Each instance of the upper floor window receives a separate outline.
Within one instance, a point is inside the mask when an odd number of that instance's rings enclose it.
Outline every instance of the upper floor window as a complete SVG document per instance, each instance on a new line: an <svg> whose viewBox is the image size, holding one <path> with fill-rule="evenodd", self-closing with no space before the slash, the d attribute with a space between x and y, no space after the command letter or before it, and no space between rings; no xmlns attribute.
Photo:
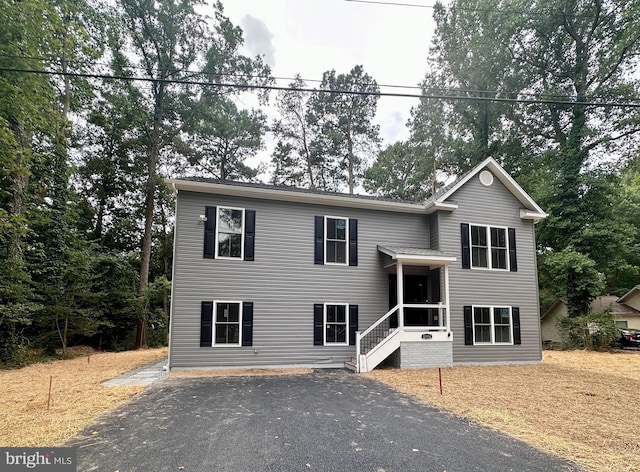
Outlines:
<svg viewBox="0 0 640 472"><path fill-rule="evenodd" d="M333 216L315 216L314 237L314 264L325 264L358 266L358 247L357 243L358 235L358 219Z"/></svg>
<svg viewBox="0 0 640 472"><path fill-rule="evenodd" d="M461 223L462 233L462 262L463 268L479 268L517 271L515 239L515 229L513 228L473 225Z"/></svg>
<svg viewBox="0 0 640 472"><path fill-rule="evenodd" d="M226 259L241 259L248 261L254 261L256 222L256 211L242 208L206 206L204 215L200 215L200 221L204 223L204 240L203 257L211 259L217 258Z"/></svg>
<svg viewBox="0 0 640 472"><path fill-rule="evenodd" d="M325 263L347 264L348 256L348 219L344 218L328 217L325 218L325 226L326 230L325 239L325 244L326 248L325 253Z"/></svg>
<svg viewBox="0 0 640 472"><path fill-rule="evenodd" d="M243 238L244 216L244 209L218 207L217 223L216 250L216 257L227 258L243 258Z"/></svg>

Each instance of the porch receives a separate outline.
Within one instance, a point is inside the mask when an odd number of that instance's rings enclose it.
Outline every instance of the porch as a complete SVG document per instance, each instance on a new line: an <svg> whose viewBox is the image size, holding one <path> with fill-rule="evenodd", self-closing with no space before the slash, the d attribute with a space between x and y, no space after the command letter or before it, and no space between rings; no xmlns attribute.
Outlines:
<svg viewBox="0 0 640 472"><path fill-rule="evenodd" d="M356 333L356 356L352 366L356 372L368 372L395 353L400 356L399 367L412 368L443 366L452 364L452 334L450 330L449 287L449 265L457 259L431 249L402 247L378 246L383 270L389 274L389 311L382 316L364 331Z"/></svg>

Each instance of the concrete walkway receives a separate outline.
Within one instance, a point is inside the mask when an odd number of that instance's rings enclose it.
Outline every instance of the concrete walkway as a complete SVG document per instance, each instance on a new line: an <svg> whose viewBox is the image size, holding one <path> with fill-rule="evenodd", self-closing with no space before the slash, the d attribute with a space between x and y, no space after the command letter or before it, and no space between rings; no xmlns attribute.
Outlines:
<svg viewBox="0 0 640 472"><path fill-rule="evenodd" d="M110 380L103 382L102 385L107 387L116 386L148 386L160 379L166 376L168 372L164 370L164 366L167 364L167 360L163 359L154 363L143 366L137 369Z"/></svg>

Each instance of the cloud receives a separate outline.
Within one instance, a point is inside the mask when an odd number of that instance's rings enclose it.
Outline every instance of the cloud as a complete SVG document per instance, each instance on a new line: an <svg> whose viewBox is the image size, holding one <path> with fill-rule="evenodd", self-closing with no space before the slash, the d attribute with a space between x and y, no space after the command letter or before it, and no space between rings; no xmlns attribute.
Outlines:
<svg viewBox="0 0 640 472"><path fill-rule="evenodd" d="M264 57L264 61L272 68L275 64L275 49L272 43L273 35L265 23L260 19L247 14L242 19L240 23L244 33L245 47L251 55L259 55Z"/></svg>

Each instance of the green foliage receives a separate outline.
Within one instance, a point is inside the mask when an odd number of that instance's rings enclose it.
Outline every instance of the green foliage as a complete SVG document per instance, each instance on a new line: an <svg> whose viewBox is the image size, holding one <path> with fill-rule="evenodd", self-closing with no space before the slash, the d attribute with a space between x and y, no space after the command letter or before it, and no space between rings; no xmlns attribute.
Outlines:
<svg viewBox="0 0 640 472"><path fill-rule="evenodd" d="M586 255L568 247L559 252L550 251L540 256L539 261L539 274L541 286L551 293L547 295L548 299L563 298L567 301L569 317L572 318L588 312L590 302L602 293L604 286L602 274L597 271L595 262Z"/></svg>
<svg viewBox="0 0 640 472"><path fill-rule="evenodd" d="M424 200L433 194L433 189L437 184L434 180L434 170L429 162L416 146L403 142L398 142L389 146L380 153L371 167L365 171L363 184L364 188L375 195L402 200L413 201L420 201Z"/></svg>
<svg viewBox="0 0 640 472"><path fill-rule="evenodd" d="M601 351L605 350L609 350L616 347L620 336L620 330L615 325L614 317L609 309L599 313L590 313L586 315L574 317L563 317L558 319L557 323L557 327L563 341L563 347L570 349L585 349Z"/></svg>

